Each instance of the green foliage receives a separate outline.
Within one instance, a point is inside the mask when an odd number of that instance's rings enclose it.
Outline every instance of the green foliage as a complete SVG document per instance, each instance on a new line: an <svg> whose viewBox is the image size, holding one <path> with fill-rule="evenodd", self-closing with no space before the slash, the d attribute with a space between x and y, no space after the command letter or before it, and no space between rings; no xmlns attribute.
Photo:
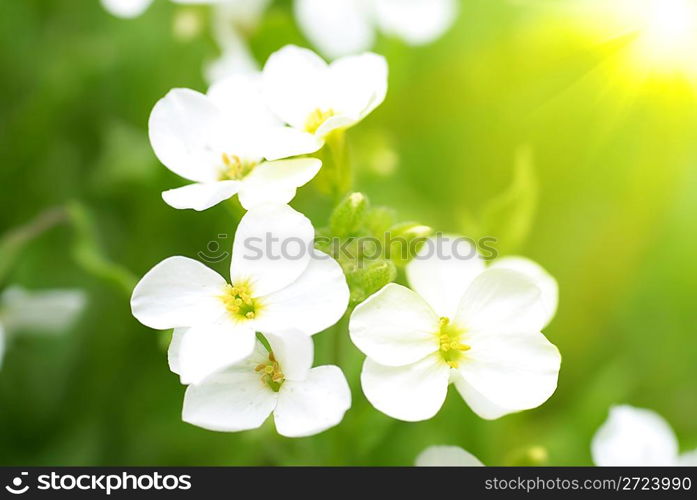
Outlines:
<svg viewBox="0 0 697 500"><path fill-rule="evenodd" d="M555 2L462 1L457 23L444 38L424 47L409 47L394 39L380 38L374 50L387 56L391 71L387 100L359 126L352 128L334 158L350 157L354 170L337 177L327 157L321 178L300 189L292 204L318 225L329 224L327 214L350 190L350 179L372 203L354 234L383 235L409 219L446 232L497 236L501 253L519 252L536 260L560 281L560 309L545 333L564 355L558 390L542 407L488 422L478 418L452 393L440 414L429 422L398 422L375 411L361 394L359 378L364 357L350 344L344 324L315 336L316 365L332 363L338 350L353 393L353 405L340 426L314 437L293 440L277 437L271 423L255 431L231 434L209 432L180 422L183 389L159 346L168 336L158 335L133 320L128 300L134 281L167 255L196 256L216 234L234 234L236 219L224 205L200 213L174 210L163 203L160 192L183 183L157 162L147 143L147 118L155 102L174 86L206 91L201 67L220 52L207 34L183 43L171 35L175 4L157 0L142 17L130 20L112 18L94 1L4 0L0 17L0 201L0 286L17 284L33 288L80 287L89 293L89 308L73 331L51 338L17 338L8 346L0 375L0 464L9 465L409 465L426 445L459 444L490 465L519 464L590 465L589 441L612 404L627 403L656 409L674 426L684 451L697 447L697 349L695 296L697 235L693 228L697 204L697 102L692 81L683 75L666 81L648 73L638 76L627 68L627 37L595 36ZM403 260L362 258L356 247L354 257L342 260L355 304L385 282L401 280ZM251 41L260 62L285 43L305 44L292 18L291 1L276 2ZM364 144L390 149L388 167L377 175L371 160L358 153ZM51 229L35 231L42 214L67 206ZM528 144L532 154L510 169L520 144ZM213 266L224 275L228 261ZM333 236L329 226L317 234ZM230 237L220 247L229 251Z"/></svg>
<svg viewBox="0 0 697 500"><path fill-rule="evenodd" d="M402 267L413 257L413 253L419 248L418 242L431 234L432 228L413 222L396 222L395 210L385 207L373 207L364 193L355 192L347 195L339 202L330 215L328 227L317 229L317 248L333 256L341 264L351 291L351 303L355 305L361 302L384 286L397 278L398 267Z"/></svg>
<svg viewBox="0 0 697 500"><path fill-rule="evenodd" d="M482 238L495 238L495 246L501 254L509 254L517 252L521 249L530 233L536 212L539 198L539 188L534 168L531 149L526 146L518 149L510 183L506 189L486 202L477 218L468 213L463 216L463 232L471 237Z"/></svg>
<svg viewBox="0 0 697 500"><path fill-rule="evenodd" d="M138 280L131 272L109 259L104 253L99 243L95 225L87 209L78 202L71 202L67 209L69 219L73 226L75 235L74 236L73 256L82 269L88 273L113 284L119 288L129 297Z"/></svg>

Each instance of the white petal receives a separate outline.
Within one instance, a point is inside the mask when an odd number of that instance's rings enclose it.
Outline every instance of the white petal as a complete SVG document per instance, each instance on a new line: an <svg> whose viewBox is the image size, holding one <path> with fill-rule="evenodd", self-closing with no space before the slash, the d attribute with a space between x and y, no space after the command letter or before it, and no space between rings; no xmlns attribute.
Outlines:
<svg viewBox="0 0 697 500"><path fill-rule="evenodd" d="M125 18L133 18L139 16L148 8L152 1L153 0L101 0L102 6L110 13L115 16Z"/></svg>
<svg viewBox="0 0 697 500"><path fill-rule="evenodd" d="M467 239L455 236L445 235L428 238L406 268L407 278L412 288L428 302L440 316L452 318L461 300L472 281L485 269L484 263L478 254L475 248Z"/></svg>
<svg viewBox="0 0 697 500"><path fill-rule="evenodd" d="M249 356L253 351L256 341L255 332L249 326L234 322L226 315L217 321L206 325L198 325L186 330L180 342L178 366L182 384L196 384L215 372L232 365Z"/></svg>
<svg viewBox="0 0 697 500"><path fill-rule="evenodd" d="M162 197L165 202L173 208L182 209L193 209L197 211L203 211L235 195L240 188L240 182L236 181L228 180L208 183L200 183L188 185L183 187L169 190L162 193Z"/></svg>
<svg viewBox="0 0 697 500"><path fill-rule="evenodd" d="M468 288L461 302L456 315L458 322L471 331L480 332L505 333L539 332L548 318L541 292L533 280L516 271L500 268L494 268L483 271Z"/></svg>
<svg viewBox="0 0 697 500"><path fill-rule="evenodd" d="M179 328L173 330L168 350L168 366L173 373L180 374L181 372L179 360L180 355L181 343L188 328Z"/></svg>
<svg viewBox="0 0 697 500"><path fill-rule="evenodd" d="M264 157L270 160L274 160L294 156L313 153L317 151L322 147L324 143L320 136L289 127L274 127L265 129L259 133L264 138L260 148Z"/></svg>
<svg viewBox="0 0 697 500"><path fill-rule="evenodd" d="M240 202L245 209L249 210L264 205L285 205L294 198L297 188L306 184L316 175L321 166L321 161L314 158L298 158L300 159L281 160L270 162L265 162L257 166L243 181L239 195Z"/></svg>
<svg viewBox="0 0 697 500"><path fill-rule="evenodd" d="M261 73L252 75L234 75L216 82L209 88L207 95L230 120L240 126L254 128L265 128L279 126L280 122L266 105L261 92Z"/></svg>
<svg viewBox="0 0 697 500"><path fill-rule="evenodd" d="M457 446L430 446L421 452L417 457L415 463L416 466L439 466L443 467L464 466L483 466L482 462L470 453Z"/></svg>
<svg viewBox="0 0 697 500"><path fill-rule="evenodd" d="M697 449L684 453L679 456L677 465L682 466L689 466L693 467L697 466Z"/></svg>
<svg viewBox="0 0 697 500"><path fill-rule="evenodd" d="M337 322L343 315L348 305L349 297L349 289L340 265L332 258L326 254L315 251L308 267L298 279L289 286L262 298L263 309L259 315L257 324L261 332L275 332L289 327L310 335L323 331Z"/></svg>
<svg viewBox="0 0 697 500"><path fill-rule="evenodd" d="M523 257L511 256L495 260L490 266L492 268L503 268L517 271L527 276L533 280L542 293L541 297L546 318L543 327L547 325L552 319L556 313L558 302L558 286L556 280L545 270L540 265L529 259Z"/></svg>
<svg viewBox="0 0 697 500"><path fill-rule="evenodd" d="M219 297L226 283L220 275L199 262L185 257L175 256L164 260L150 270L135 287L131 300L132 314L144 325L157 329L166 329L212 322L226 311Z"/></svg>
<svg viewBox="0 0 697 500"><path fill-rule="evenodd" d="M270 56L263 69L263 90L266 101L274 113L285 122L298 129L303 130L308 116L317 109L326 109L328 105L326 98L326 79L327 65L322 59L310 50L291 45L287 45Z"/></svg>
<svg viewBox="0 0 697 500"><path fill-rule="evenodd" d="M413 364L397 367L388 367L377 364L369 358L365 360L361 375L362 389L368 400L375 408L389 416L403 421L419 421L429 419L436 415L444 403L449 382L449 373L450 369L446 364L439 361L435 354Z"/></svg>
<svg viewBox="0 0 697 500"><path fill-rule="evenodd" d="M152 111L149 121L149 134L153 149L159 160L169 169L184 178L198 182L212 182L217 180L219 175L219 167L222 163L222 154L225 150L221 134L225 127L222 117L217 107L207 96L189 89L173 89L163 98L158 101Z"/></svg>
<svg viewBox="0 0 697 500"><path fill-rule="evenodd" d="M387 285L356 307L350 318L349 331L353 343L365 354L374 361L386 366L398 366L410 364L438 351L439 347L438 333L440 328L439 319L427 303L414 292L400 285L392 283Z"/></svg>
<svg viewBox="0 0 697 500"><path fill-rule="evenodd" d="M86 301L85 293L80 290L61 289L34 291L29 291L17 286L13 286L5 290L0 299L2 303L2 318L6 328L10 330L23 330L40 331L44 333L52 333L61 332L69 327L84 308Z"/></svg>
<svg viewBox="0 0 697 500"><path fill-rule="evenodd" d="M261 382L260 377L249 363L243 363L209 377L199 385L189 386L186 391L182 417L184 421L209 430L231 432L253 429L260 427L276 406L277 394Z"/></svg>
<svg viewBox="0 0 697 500"><path fill-rule="evenodd" d="M273 207L269 206L258 207L249 211L244 215L237 228L233 247L231 263L231 283L249 282L252 287L253 296L258 297L280 290L296 280L305 270L309 264L314 243L314 229L310 221L305 216L286 205Z"/></svg>
<svg viewBox="0 0 697 500"><path fill-rule="evenodd" d="M373 53L365 53L360 55L344 57L333 62L329 67L329 79L328 84L331 95L331 107L337 114L348 116L356 122L365 117L384 101L387 90L387 82L388 72L387 63L384 57Z"/></svg>
<svg viewBox="0 0 697 500"><path fill-rule="evenodd" d="M591 449L594 463L599 466L669 466L676 465L678 450L677 440L671 428L661 416L650 410L623 405L612 407L608 418L595 434L591 445Z"/></svg>
<svg viewBox="0 0 697 500"><path fill-rule="evenodd" d="M492 420L497 419L511 412L510 409L497 405L490 400L468 383L464 379L456 370L451 370L451 382L453 382L458 392L472 410L475 413L480 417L487 420Z"/></svg>
<svg viewBox="0 0 697 500"><path fill-rule="evenodd" d="M355 124L358 120L352 117L345 115L338 115L327 118L316 130L314 136L317 138L325 138L330 133L335 130L344 129L348 128Z"/></svg>
<svg viewBox="0 0 697 500"><path fill-rule="evenodd" d="M475 412L484 411L479 415L483 418L498 418L495 408L500 408L508 413L537 407L546 401L556 389L561 357L557 348L540 333L501 334L496 332L466 334L462 342L471 347L465 354L465 359L460 362L458 370L463 379L464 384L471 386L476 393L461 391L462 395ZM494 405L494 416L490 413ZM487 401L482 404L482 398ZM460 383L455 386L461 388Z"/></svg>
<svg viewBox="0 0 697 500"><path fill-rule="evenodd" d="M274 418L277 431L287 437L301 437L313 435L328 429L340 423L345 413L351 407L351 391L343 373L337 366L321 366L311 369L305 380L301 381L286 380L280 388L277 407L274 411Z"/></svg>
<svg viewBox="0 0 697 500"><path fill-rule="evenodd" d="M351 0L295 0L294 5L295 18L304 34L322 53L331 58L357 53L368 49L374 44L374 28L370 19L371 13L367 4L361 1Z"/></svg>
<svg viewBox="0 0 697 500"><path fill-rule="evenodd" d="M271 347L272 352L280 367L286 379L291 380L304 380L307 376L312 366L314 358L314 347L312 339L308 334L295 330L284 330L286 331L275 333L264 332L264 335L267 339Z"/></svg>
<svg viewBox="0 0 697 500"><path fill-rule="evenodd" d="M377 20L380 29L386 33L395 35L414 45L429 43L443 34L452 24L457 14L457 4L455 0L375 0Z"/></svg>

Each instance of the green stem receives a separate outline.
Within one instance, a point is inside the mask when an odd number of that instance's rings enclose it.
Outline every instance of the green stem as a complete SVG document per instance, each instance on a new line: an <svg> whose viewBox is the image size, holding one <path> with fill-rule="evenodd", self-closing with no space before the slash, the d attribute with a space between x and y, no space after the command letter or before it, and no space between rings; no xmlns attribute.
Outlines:
<svg viewBox="0 0 697 500"><path fill-rule="evenodd" d="M10 230L0 238L0 284L2 282L17 257L25 245L48 230L61 223L65 222L67 218L66 210L62 207L53 207L42 212L28 223L16 228Z"/></svg>
<svg viewBox="0 0 697 500"><path fill-rule="evenodd" d="M68 204L67 211L69 219L73 227L75 235L73 254L75 261L88 273L98 278L110 282L119 288L125 295L130 296L137 282L137 278L131 271L109 259L103 251L98 241L97 230L88 210L80 202L74 201Z"/></svg>
<svg viewBox="0 0 697 500"><path fill-rule="evenodd" d="M344 327L345 319L346 315L344 315L339 321L334 328L332 342L332 359L333 363L337 366L341 366L342 348L342 339Z"/></svg>
<svg viewBox="0 0 697 500"><path fill-rule="evenodd" d="M330 133L325 139L325 150L322 156L324 174L328 190L334 197L337 203L350 191L352 184L353 176L346 138L346 134L344 130L337 130Z"/></svg>

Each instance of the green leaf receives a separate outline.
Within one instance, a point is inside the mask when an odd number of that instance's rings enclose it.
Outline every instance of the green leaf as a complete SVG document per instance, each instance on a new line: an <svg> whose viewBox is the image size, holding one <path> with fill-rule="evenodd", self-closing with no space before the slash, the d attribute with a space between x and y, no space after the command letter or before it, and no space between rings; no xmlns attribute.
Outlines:
<svg viewBox="0 0 697 500"><path fill-rule="evenodd" d="M539 193L539 188L532 160L532 153L529 147L521 147L518 151L514 167L512 183L505 191L488 202L482 212L479 237L489 236L497 238L499 248L505 253L515 252L525 241L529 234L537 208Z"/></svg>
<svg viewBox="0 0 697 500"><path fill-rule="evenodd" d="M97 233L91 216L85 206L74 200L68 206L68 217L73 226L75 233L75 240L73 248L73 255L77 263L87 272L100 279L110 282L119 288L125 293L130 296L137 282L136 276L124 267L111 261L105 254L98 242Z"/></svg>

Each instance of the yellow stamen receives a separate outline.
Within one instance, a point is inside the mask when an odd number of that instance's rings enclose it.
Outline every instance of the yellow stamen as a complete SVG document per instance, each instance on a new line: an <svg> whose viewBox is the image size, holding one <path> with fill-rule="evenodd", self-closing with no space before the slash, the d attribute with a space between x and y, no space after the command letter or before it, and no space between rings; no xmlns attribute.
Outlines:
<svg viewBox="0 0 697 500"><path fill-rule="evenodd" d="M237 155L229 155L226 153L222 153L222 165L220 169L220 180L240 180L249 174L259 163L255 161L243 160Z"/></svg>
<svg viewBox="0 0 697 500"><path fill-rule="evenodd" d="M439 342L439 350L441 357L446 364L452 368L458 368L460 362L464 356L464 352L469 351L471 347L461 342L462 337L466 331L451 323L449 319L445 317L441 317L439 321L439 330L437 334Z"/></svg>
<svg viewBox="0 0 697 500"><path fill-rule="evenodd" d="M261 379L262 383L266 385L275 392L278 392L285 380L285 376L281 370L279 363L274 358L273 353L269 353L268 362L258 365L255 369L256 372L261 372L262 374Z"/></svg>
<svg viewBox="0 0 697 500"><path fill-rule="evenodd" d="M311 112L308 116L305 123L305 130L313 135L325 121L336 114L332 109L322 110L318 108Z"/></svg>
<svg viewBox="0 0 697 500"><path fill-rule="evenodd" d="M244 282L233 285L226 285L223 293L220 297L226 308L233 318L237 320L248 320L256 318L261 306L259 300L252 297L251 288L248 283Z"/></svg>

